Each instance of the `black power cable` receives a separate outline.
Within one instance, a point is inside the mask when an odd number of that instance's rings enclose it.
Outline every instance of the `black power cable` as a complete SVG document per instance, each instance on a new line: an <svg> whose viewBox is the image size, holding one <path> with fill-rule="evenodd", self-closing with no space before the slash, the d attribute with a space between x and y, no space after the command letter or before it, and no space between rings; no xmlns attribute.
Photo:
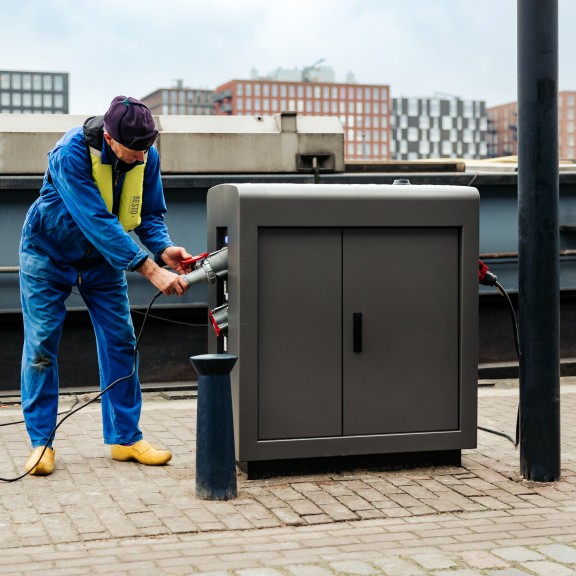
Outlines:
<svg viewBox="0 0 576 576"><path fill-rule="evenodd" d="M507 302L511 317L512 322L516 353L518 361L520 360L520 351L518 326L513 304L507 292L497 280L497 278L481 260L479 260L479 283L488 286L496 287ZM507 439L517 447L519 443L520 413L520 406L518 406L516 422L516 434L515 439L508 435L502 432L480 426L476 426L480 430L501 436Z"/></svg>
<svg viewBox="0 0 576 576"><path fill-rule="evenodd" d="M137 361L137 353L148 315L154 303L159 296L163 294L160 290L152 299L146 311L136 342L134 350L134 358L133 367L131 373L125 376L119 378L107 386L98 394L87 402L74 409L70 409L66 414L56 425L50 434L45 446L36 463L30 470L19 476L14 478L6 478L0 477L0 481L9 483L18 481L30 474L30 471L34 469L41 461L50 443L53 439L59 427L70 417L102 397L105 393L118 383L131 377L135 374Z"/></svg>

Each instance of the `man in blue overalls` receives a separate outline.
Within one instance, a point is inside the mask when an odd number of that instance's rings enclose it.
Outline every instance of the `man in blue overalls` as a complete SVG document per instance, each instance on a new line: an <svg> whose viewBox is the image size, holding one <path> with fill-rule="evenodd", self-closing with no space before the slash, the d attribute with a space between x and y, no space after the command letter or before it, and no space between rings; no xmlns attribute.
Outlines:
<svg viewBox="0 0 576 576"><path fill-rule="evenodd" d="M158 264L165 264L178 273L186 272L181 263L191 255L172 242L164 221L166 209L161 180L158 153L153 144L158 134L150 110L141 102L131 97L117 96L105 115L88 119L83 125L67 132L48 155L48 167L39 196L29 210L24 224L20 248L20 278L24 333L21 381L22 407L33 450L24 468L32 474L45 475L53 472L55 455L50 436L56 424L59 386L58 379L57 352L66 310L65 302L73 287L81 294L92 320L96 337L101 388L132 373L104 394L101 401L104 443L111 445L112 459L123 461L133 460L150 465L165 465L173 455L167 450L157 450L143 439L139 426L142 400L135 353L135 336L130 314L125 270L137 271L166 295L183 294L189 286L182 278ZM150 258L128 233L133 230L155 259Z"/></svg>

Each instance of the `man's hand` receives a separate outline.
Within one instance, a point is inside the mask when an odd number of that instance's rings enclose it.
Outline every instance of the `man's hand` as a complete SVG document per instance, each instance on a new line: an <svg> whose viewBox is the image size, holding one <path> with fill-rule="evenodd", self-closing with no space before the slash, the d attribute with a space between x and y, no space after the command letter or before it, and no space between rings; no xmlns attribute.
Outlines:
<svg viewBox="0 0 576 576"><path fill-rule="evenodd" d="M157 288L164 294L168 296L174 294L183 295L187 290L189 286L182 276L174 273L159 266L155 262L148 258L136 271L144 276ZM168 263L164 257L166 250L163 255L164 262ZM185 255L185 250L181 249Z"/></svg>
<svg viewBox="0 0 576 576"><path fill-rule="evenodd" d="M173 246L165 248L161 255L162 260L171 268L180 274L190 272L190 268L184 268L181 264L182 261L193 257L182 247Z"/></svg>

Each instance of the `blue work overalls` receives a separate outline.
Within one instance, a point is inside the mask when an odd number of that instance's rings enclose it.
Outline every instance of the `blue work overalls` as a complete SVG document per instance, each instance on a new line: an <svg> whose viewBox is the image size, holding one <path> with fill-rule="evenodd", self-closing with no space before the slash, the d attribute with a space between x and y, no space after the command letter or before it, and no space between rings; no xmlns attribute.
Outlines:
<svg viewBox="0 0 576 576"><path fill-rule="evenodd" d="M92 178L91 163L86 145L87 125L68 132L48 155L48 168L39 197L30 208L24 224L20 246L20 278L24 333L21 380L22 406L32 447L51 445L50 434L56 425L59 387L57 353L66 311L65 302L73 288L81 294L92 320L96 337L101 389L119 378L132 375L117 384L102 397L103 438L106 444L129 444L143 437L138 425L142 402L135 350L135 337L129 309L125 271L137 268L148 256L123 228L115 215L109 212ZM165 204L161 183L158 152L151 147L145 169L141 225L135 230L143 244L156 256L167 246L173 246L164 223ZM116 158L101 137L101 116L87 121L88 128L101 139L102 162L113 162ZM121 178L113 192L118 193L122 184Z"/></svg>

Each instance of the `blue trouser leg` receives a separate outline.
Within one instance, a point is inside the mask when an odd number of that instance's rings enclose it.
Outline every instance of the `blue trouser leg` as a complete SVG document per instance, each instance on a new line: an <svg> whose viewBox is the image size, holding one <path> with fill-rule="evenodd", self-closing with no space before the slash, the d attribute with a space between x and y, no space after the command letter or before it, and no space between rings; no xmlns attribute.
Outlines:
<svg viewBox="0 0 576 576"><path fill-rule="evenodd" d="M64 302L72 289L68 286L20 272L21 298L24 328L24 342L22 359L21 382L22 407L25 418L27 430L33 447L51 445L50 435L56 424L59 392L57 353L66 311Z"/></svg>
<svg viewBox="0 0 576 576"><path fill-rule="evenodd" d="M87 282L78 287L89 311L94 328L96 338L100 372L100 385L102 390L119 378L132 375L116 384L102 396L102 415L104 440L106 444L128 444L142 439L142 434L138 426L141 412L142 399L138 371L138 364L135 358L135 336L129 308L126 279L123 277L101 283Z"/></svg>

